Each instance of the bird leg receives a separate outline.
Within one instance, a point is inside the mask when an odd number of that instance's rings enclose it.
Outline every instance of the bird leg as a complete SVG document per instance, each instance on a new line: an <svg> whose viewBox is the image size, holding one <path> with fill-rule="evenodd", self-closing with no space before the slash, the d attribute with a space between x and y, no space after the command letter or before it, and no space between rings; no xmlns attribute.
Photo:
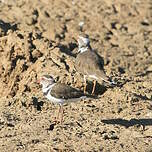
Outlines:
<svg viewBox="0 0 152 152"><path fill-rule="evenodd" d="M60 112L61 111L61 107L60 105L58 109L57 118L56 116L54 121L56 124L60 121L58 121Z"/></svg>
<svg viewBox="0 0 152 152"><path fill-rule="evenodd" d="M96 84L96 80L93 80L93 86L92 93L93 95L95 90Z"/></svg>
<svg viewBox="0 0 152 152"><path fill-rule="evenodd" d="M63 121L63 113L64 113L63 109L63 105L60 105L61 109L61 117L60 121L61 125Z"/></svg>
<svg viewBox="0 0 152 152"><path fill-rule="evenodd" d="M86 76L84 76L84 91L83 89L85 95L86 92L87 83L86 80Z"/></svg>

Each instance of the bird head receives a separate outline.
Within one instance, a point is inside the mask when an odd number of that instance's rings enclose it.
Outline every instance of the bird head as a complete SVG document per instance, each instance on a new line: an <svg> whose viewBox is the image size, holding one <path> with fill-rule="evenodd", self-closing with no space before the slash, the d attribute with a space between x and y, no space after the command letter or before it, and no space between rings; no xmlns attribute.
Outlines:
<svg viewBox="0 0 152 152"><path fill-rule="evenodd" d="M38 83L42 85L43 88L46 88L54 83L55 83L55 82L54 78L50 75L43 75L43 77L42 75L38 81Z"/></svg>
<svg viewBox="0 0 152 152"><path fill-rule="evenodd" d="M80 53L82 48L86 48L89 47L90 43L89 36L87 35L83 35L85 36L78 36L78 41L77 39L79 47L79 48Z"/></svg>

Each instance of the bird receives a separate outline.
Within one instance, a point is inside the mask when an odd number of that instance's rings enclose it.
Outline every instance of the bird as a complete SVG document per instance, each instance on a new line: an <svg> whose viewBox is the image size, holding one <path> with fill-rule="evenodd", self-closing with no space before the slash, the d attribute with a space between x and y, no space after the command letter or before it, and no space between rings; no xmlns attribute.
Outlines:
<svg viewBox="0 0 152 152"><path fill-rule="evenodd" d="M92 94L94 94L96 83L96 81L102 81L102 80L112 85L116 83L115 82L110 80L110 78L106 75L103 65L104 67L104 64L101 56L94 50L92 48L90 44L90 40L88 35L84 34L83 36L78 36L78 55L76 56L75 63L75 67L76 71L77 71L83 75L84 79L84 93L86 93L87 82L85 82L89 79L93 80L93 83Z"/></svg>
<svg viewBox="0 0 152 152"><path fill-rule="evenodd" d="M59 122L56 120L59 118L59 114L61 113L61 117L60 121L61 125L63 121L63 104L66 103L79 101L88 98L93 97L93 96L88 94L84 94L83 91L79 90L78 89L73 87L69 85L67 85L63 83L55 82L55 80L52 75L44 75L39 78L38 83L42 85L42 91L45 97L52 102L55 103L59 104L59 108L55 122Z"/></svg>

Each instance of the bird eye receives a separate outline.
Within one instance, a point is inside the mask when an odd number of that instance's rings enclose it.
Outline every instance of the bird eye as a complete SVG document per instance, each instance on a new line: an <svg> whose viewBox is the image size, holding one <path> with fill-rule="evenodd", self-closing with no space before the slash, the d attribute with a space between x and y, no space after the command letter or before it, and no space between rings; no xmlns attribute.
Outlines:
<svg viewBox="0 0 152 152"><path fill-rule="evenodd" d="M42 76L41 80L45 80L44 76L43 78Z"/></svg>

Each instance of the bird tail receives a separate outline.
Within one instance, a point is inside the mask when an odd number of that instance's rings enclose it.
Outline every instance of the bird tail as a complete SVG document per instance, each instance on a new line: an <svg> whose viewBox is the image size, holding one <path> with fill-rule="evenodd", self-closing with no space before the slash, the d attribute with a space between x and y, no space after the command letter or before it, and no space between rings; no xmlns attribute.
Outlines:
<svg viewBox="0 0 152 152"><path fill-rule="evenodd" d="M109 78L109 80L102 79L104 80L102 81L104 81L110 84L111 85L116 85L117 83Z"/></svg>
<svg viewBox="0 0 152 152"><path fill-rule="evenodd" d="M100 71L98 74L98 77L100 77L100 79L106 82L111 85L116 85L116 81L115 83L112 79L111 81L111 78L106 75L104 71Z"/></svg>
<svg viewBox="0 0 152 152"><path fill-rule="evenodd" d="M97 95L87 94L85 94L85 98L83 99L97 99L99 97Z"/></svg>

